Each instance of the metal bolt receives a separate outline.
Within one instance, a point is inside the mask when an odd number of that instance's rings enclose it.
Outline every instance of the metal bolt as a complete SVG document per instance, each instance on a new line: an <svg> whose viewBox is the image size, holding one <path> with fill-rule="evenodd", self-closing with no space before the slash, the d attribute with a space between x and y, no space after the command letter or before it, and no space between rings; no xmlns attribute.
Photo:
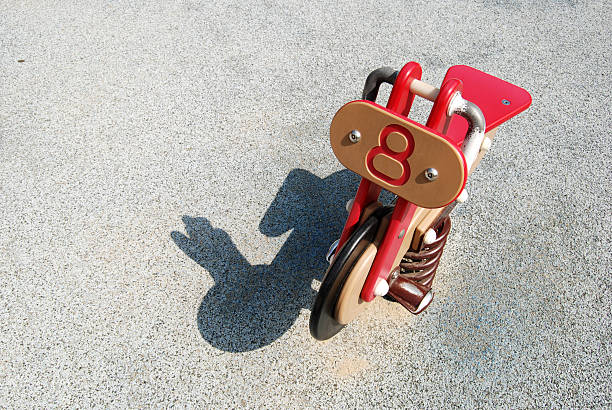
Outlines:
<svg viewBox="0 0 612 410"><path fill-rule="evenodd" d="M502 99L502 104L506 105L510 105L511 103L510 101L506 99Z"/></svg>
<svg viewBox="0 0 612 410"><path fill-rule="evenodd" d="M402 231L399 233L398 237L399 239L403 238L404 234L405 236L405 231L403 228Z"/></svg>
<svg viewBox="0 0 612 410"><path fill-rule="evenodd" d="M354 199L352 198L348 200L346 204L346 209L349 214L352 208L354 203Z"/></svg>
<svg viewBox="0 0 612 410"><path fill-rule="evenodd" d="M435 181L438 177L438 173L437 169L433 168L429 168L425 170L425 176L427 180L431 181Z"/></svg>
<svg viewBox="0 0 612 410"><path fill-rule="evenodd" d="M360 141L361 137L361 133L357 130L352 130L349 135L349 139L352 143L356 143Z"/></svg>
<svg viewBox="0 0 612 410"><path fill-rule="evenodd" d="M328 252L327 250L326 258L327 262L331 264L335 255L335 252L337 248L339 243L339 239L335 240L330 246Z"/></svg>

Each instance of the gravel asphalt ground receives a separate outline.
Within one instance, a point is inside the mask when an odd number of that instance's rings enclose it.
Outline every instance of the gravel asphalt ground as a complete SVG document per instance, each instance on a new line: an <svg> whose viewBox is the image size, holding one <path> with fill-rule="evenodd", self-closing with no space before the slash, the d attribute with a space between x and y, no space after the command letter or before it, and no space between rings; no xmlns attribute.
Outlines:
<svg viewBox="0 0 612 410"><path fill-rule="evenodd" d="M132 1L4 1L0 2L0 407L180 407L357 408L406 407L603 408L612 406L611 281L612 178L610 133L612 10L610 1L551 0L258 2ZM383 64L399 68L411 59L423 65L423 79L438 86L448 67L459 63L472 66L528 89L534 99L531 108L500 128L489 154L469 181L470 200L454 211L453 228L436 278L434 303L422 316L412 316L397 304L380 299L338 336L324 343L313 340L308 331L309 310L326 266L323 256L347 217L343 204L355 193L357 178L334 158L327 136L332 115L346 102L358 98L367 73ZM415 118L424 120L429 103L417 100Z"/></svg>

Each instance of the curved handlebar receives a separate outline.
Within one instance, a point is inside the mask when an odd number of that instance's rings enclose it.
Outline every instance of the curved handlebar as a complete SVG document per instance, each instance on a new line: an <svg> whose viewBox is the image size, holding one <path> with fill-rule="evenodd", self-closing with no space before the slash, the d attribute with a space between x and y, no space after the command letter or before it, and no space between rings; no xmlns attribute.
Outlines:
<svg viewBox="0 0 612 410"><path fill-rule="evenodd" d="M470 170L476 159L483 141L486 127L485 118L480 108L475 104L462 98L461 93L457 92L450 102L448 110L448 115L457 114L468 120L469 126L461 148L467 164L468 171Z"/></svg>
<svg viewBox="0 0 612 410"><path fill-rule="evenodd" d="M380 86L383 83L387 83L393 86L399 72L394 69L390 67L381 67L371 72L368 76L365 83L362 95L362 99L370 101L375 102L377 97Z"/></svg>

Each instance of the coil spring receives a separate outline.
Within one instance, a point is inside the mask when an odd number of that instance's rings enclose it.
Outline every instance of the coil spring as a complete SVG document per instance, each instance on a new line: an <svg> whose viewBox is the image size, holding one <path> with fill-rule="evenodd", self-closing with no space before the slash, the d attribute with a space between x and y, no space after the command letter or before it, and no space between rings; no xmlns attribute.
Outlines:
<svg viewBox="0 0 612 410"><path fill-rule="evenodd" d="M405 277L413 280L426 286L431 287L448 235L450 231L451 225L450 216L443 219L433 228L436 233L436 239L433 243L422 246L420 252L408 251L403 258L400 264L400 274Z"/></svg>

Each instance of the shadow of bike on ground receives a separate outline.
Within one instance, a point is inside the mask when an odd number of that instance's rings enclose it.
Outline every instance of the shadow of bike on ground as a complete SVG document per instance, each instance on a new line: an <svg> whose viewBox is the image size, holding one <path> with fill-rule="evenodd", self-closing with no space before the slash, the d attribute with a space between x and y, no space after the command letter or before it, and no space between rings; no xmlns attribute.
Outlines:
<svg viewBox="0 0 612 410"><path fill-rule="evenodd" d="M260 232L269 237L275 237L291 230L290 235L270 265L251 265L241 254L225 231L213 228L207 218L184 216L186 234L175 231L170 235L178 247L213 276L215 284L204 297L197 315L197 322L200 333L212 346L225 351L234 352L249 351L268 345L283 335L293 324L303 308L310 309L315 293L311 288L312 279L321 279L327 266L324 256L329 246L339 235L347 215L345 204L354 195L359 177L347 170L337 172L323 179L305 170L295 168L287 177L259 225Z"/></svg>

